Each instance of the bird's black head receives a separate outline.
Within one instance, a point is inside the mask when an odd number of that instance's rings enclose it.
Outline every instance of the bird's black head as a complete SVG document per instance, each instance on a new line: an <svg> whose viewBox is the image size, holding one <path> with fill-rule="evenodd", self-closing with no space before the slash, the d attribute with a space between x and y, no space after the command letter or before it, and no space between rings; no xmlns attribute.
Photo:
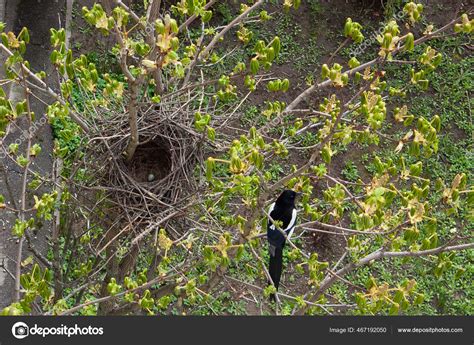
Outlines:
<svg viewBox="0 0 474 345"><path fill-rule="evenodd" d="M282 205L289 206L293 206L294 208L296 197L301 194L296 192L292 190L284 190L280 195L276 201L277 206L284 206Z"/></svg>

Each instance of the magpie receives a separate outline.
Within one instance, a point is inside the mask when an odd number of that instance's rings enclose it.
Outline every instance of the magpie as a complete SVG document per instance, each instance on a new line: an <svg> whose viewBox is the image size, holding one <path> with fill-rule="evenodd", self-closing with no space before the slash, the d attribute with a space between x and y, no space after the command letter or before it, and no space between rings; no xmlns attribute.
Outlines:
<svg viewBox="0 0 474 345"><path fill-rule="evenodd" d="M285 245L286 239L282 232L278 230L271 220L279 221L279 229L283 230L286 234L288 239L290 239L296 225L297 213L295 206L295 199L300 194L291 190L284 190L274 203L271 204L268 211L269 217L267 224L267 237L269 244L269 252L270 256L269 265L269 273L276 289L278 289L283 265L283 249ZM271 299L274 300L276 296L270 295Z"/></svg>

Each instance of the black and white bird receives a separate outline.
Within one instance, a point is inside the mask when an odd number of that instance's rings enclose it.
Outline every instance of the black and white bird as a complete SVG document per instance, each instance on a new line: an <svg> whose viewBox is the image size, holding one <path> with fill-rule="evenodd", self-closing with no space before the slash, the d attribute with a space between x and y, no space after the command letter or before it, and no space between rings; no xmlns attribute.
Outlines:
<svg viewBox="0 0 474 345"><path fill-rule="evenodd" d="M269 273L276 289L278 289L283 265L283 249L286 242L286 238L278 229L272 221L279 221L279 229L283 230L286 234L288 239L290 239L296 225L297 213L295 206L296 197L300 194L291 190L284 190L274 203L270 205L268 212L269 216L270 216L267 225L267 237L269 244L269 252L270 256L269 265ZM270 297L274 299L275 295Z"/></svg>

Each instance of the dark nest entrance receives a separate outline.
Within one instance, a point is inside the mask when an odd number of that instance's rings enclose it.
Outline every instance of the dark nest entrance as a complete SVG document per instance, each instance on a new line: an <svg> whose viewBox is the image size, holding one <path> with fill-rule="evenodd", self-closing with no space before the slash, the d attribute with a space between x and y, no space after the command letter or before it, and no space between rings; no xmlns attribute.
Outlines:
<svg viewBox="0 0 474 345"><path fill-rule="evenodd" d="M144 183L151 183L162 180L164 178L170 173L172 167L171 152L168 144L158 137L152 140L138 146L129 167L129 171L131 175L137 182Z"/></svg>

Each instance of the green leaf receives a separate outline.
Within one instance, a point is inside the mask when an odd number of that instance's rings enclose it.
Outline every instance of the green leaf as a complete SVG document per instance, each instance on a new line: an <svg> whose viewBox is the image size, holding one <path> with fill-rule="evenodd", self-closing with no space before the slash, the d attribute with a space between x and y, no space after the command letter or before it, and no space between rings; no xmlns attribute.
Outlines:
<svg viewBox="0 0 474 345"><path fill-rule="evenodd" d="M17 164L24 168L26 167L28 163L28 159L22 155L21 155L19 156L18 156L16 160Z"/></svg>
<svg viewBox="0 0 474 345"><path fill-rule="evenodd" d="M397 303L393 303L389 311L389 314L392 315L397 315L399 311L400 307L401 306Z"/></svg>
<svg viewBox="0 0 474 345"><path fill-rule="evenodd" d="M16 155L18 151L19 147L19 144L17 143L14 143L10 144L8 148L9 148L9 153L14 154L12 155Z"/></svg>
<svg viewBox="0 0 474 345"><path fill-rule="evenodd" d="M208 138L212 141L216 140L215 139L216 134L215 129L209 126L207 126L207 134Z"/></svg>
<svg viewBox="0 0 474 345"><path fill-rule="evenodd" d="M201 15L202 21L205 23L209 22L212 17L213 12L209 10L205 11L204 10L202 14Z"/></svg>
<svg viewBox="0 0 474 345"><path fill-rule="evenodd" d="M16 219L12 230L12 234L18 237L22 237L24 233L28 226L28 223L24 221L20 221L19 219Z"/></svg>
<svg viewBox="0 0 474 345"><path fill-rule="evenodd" d="M281 49L281 42L279 37L277 35L272 41L271 45L274 50L274 51L276 58L279 54Z"/></svg>
<svg viewBox="0 0 474 345"><path fill-rule="evenodd" d="M415 176L419 176L421 174L422 170L422 162L420 161L415 164L410 165L410 175Z"/></svg>
<svg viewBox="0 0 474 345"><path fill-rule="evenodd" d="M41 150L41 146L38 144L34 144L30 149L30 155L32 156L36 156L40 154Z"/></svg>
<svg viewBox="0 0 474 345"><path fill-rule="evenodd" d="M22 40L26 42L27 43L29 43L30 39L30 36L27 28L25 27L24 26L18 35L18 40Z"/></svg>
<svg viewBox="0 0 474 345"><path fill-rule="evenodd" d="M351 69L358 67L360 64L360 63L356 57L353 57L349 60L348 65Z"/></svg>
<svg viewBox="0 0 474 345"><path fill-rule="evenodd" d="M330 146L329 145L325 145L321 152L322 157L323 159L326 164L330 164L331 163L332 151Z"/></svg>
<svg viewBox="0 0 474 345"><path fill-rule="evenodd" d="M413 51L414 49L414 36L412 32L408 33L406 38L405 39L404 49L407 51Z"/></svg>
<svg viewBox="0 0 474 345"><path fill-rule="evenodd" d="M268 297L272 294L275 294L277 290L276 290L275 286L271 285L268 285L263 291L264 297Z"/></svg>
<svg viewBox="0 0 474 345"><path fill-rule="evenodd" d="M252 58L250 64L250 69L252 74L257 74L259 69L259 63L257 59L258 58Z"/></svg>
<svg viewBox="0 0 474 345"><path fill-rule="evenodd" d="M206 177L209 181L210 180L212 179L213 171L215 167L215 161L212 157L208 157L208 158L206 161Z"/></svg>
<svg viewBox="0 0 474 345"><path fill-rule="evenodd" d="M286 78L281 81L280 90L284 92L286 92L289 88L290 83L288 79L287 80Z"/></svg>

